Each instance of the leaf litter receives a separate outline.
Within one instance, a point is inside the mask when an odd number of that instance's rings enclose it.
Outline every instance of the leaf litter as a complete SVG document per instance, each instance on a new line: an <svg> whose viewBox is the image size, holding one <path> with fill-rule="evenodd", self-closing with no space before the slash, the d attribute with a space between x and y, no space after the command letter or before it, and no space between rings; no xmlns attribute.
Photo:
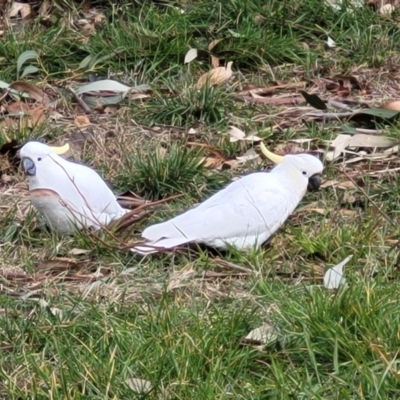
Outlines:
<svg viewBox="0 0 400 400"><path fill-rule="evenodd" d="M272 81L270 85L258 86L249 82L236 88L230 95L237 103L247 102L259 108L253 119L254 123L273 122L271 133L281 133L289 127L300 136L275 144L275 148L282 154L304 151L323 152L327 162L340 165L354 179L367 173L376 176L387 173L389 166L398 162L396 140L383 135L388 131L381 123L387 124L397 117L398 105L389 99L382 100L382 89L371 83L370 76L376 74L377 70L359 69L348 75L335 75L309 79L301 73L295 73L286 81ZM33 80L27 81L27 77L41 71L32 68L40 55L30 50L20 55L17 73L25 78L10 84L3 82L1 130L6 136L24 120L23 126L30 127L52 121L63 128L63 133L56 141L76 141L74 156L81 160L83 149L95 154L94 166L101 160L107 159L110 181L121 162L121 148L140 146L147 134L153 135L162 131L164 136L171 137L172 132L182 136L182 127L170 127L160 130L158 126L148 127L139 123L133 127L123 121L124 103L128 97L138 102L152 97L152 90L149 85L132 86L113 80L106 79L90 82L73 77L63 82L64 88L71 86L75 93L71 99L53 88L54 82L47 81L42 84ZM106 268L91 270L90 260L86 263L65 260L60 263L48 263L53 273L38 272L35 276L15 275L15 282L26 278L26 290L32 290L42 282L52 279L72 285L77 282L92 283L113 274ZM228 158L213 152L198 161L213 172L223 168L235 168L242 163L261 160L254 146L261 139L257 134L244 132L241 128L232 124L226 133L232 143L238 142L243 145L234 158ZM2 181L0 207L4 211L18 204L16 223L22 223L30 209L23 177L18 174L12 179L6 178ZM192 90L200 89L206 85L219 85L229 81L233 74L231 61L220 68L219 58L211 52L222 39L216 39L209 44L211 70L200 77ZM304 137L305 122L328 121L348 124L348 132L339 133L329 141ZM102 14L97 13L74 21L70 28L88 32L102 21ZM355 189L354 181L335 179L324 182L322 187L335 187L345 191ZM132 194L120 196L120 201L134 209L143 205L145 201ZM10 177L15 168L2 156L0 170L2 177ZM198 49L190 49L186 55L185 63L197 63ZM100 61L92 57L81 62L81 70ZM219 280L225 273L210 271L206 279ZM195 127L190 135L201 143L201 128ZM394 99L398 93L398 86L387 84L388 91ZM84 249L75 249L70 256L85 256ZM111 119L104 113L109 106L114 106ZM42 17L46 18L48 11L46 7L41 9ZM12 287L13 274L6 274L8 281ZM59 265L69 266L61 272ZM369 132L357 132L357 129L367 129ZM368 129L358 124L369 124ZM61 105L67 99L67 107ZM210 290L219 293L215 287Z"/></svg>

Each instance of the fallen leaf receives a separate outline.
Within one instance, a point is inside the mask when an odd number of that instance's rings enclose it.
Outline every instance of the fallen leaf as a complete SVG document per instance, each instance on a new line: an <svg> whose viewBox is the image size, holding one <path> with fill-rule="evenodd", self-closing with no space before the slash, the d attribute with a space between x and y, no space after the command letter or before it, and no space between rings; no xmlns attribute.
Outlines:
<svg viewBox="0 0 400 400"><path fill-rule="evenodd" d="M236 168L241 164L237 161L239 160L227 160L223 162L222 169L234 169Z"/></svg>
<svg viewBox="0 0 400 400"><path fill-rule="evenodd" d="M43 92L43 91L32 84L24 81L15 81L9 85L9 89L13 89L20 93L24 93L26 94L31 98L43 104L47 104L51 101L47 94Z"/></svg>
<svg viewBox="0 0 400 400"><path fill-rule="evenodd" d="M47 110L41 105L39 105L39 106L30 111L29 116L30 114L30 119L28 122L28 126L31 127L35 126L42 123L46 118L45 111Z"/></svg>
<svg viewBox="0 0 400 400"><path fill-rule="evenodd" d="M237 128L234 126L230 126L228 132L228 133L230 136L230 142L234 142L245 139L245 135L246 136L244 132L238 128Z"/></svg>
<svg viewBox="0 0 400 400"><path fill-rule="evenodd" d="M398 111L400 111L400 101L395 101L387 103L383 105L382 104L382 108Z"/></svg>
<svg viewBox="0 0 400 400"><path fill-rule="evenodd" d="M278 339L277 333L277 329L272 325L268 323L265 323L259 327L252 330L249 333L242 342L249 342L253 344L262 345L266 345L274 342Z"/></svg>
<svg viewBox="0 0 400 400"><path fill-rule="evenodd" d="M99 95L110 96L115 95L115 92L120 93L126 93L132 88L122 84L116 81L112 80L100 80L98 81L92 82L81 86L76 89L76 93L80 95L85 93L86 94Z"/></svg>
<svg viewBox="0 0 400 400"><path fill-rule="evenodd" d="M74 120L75 125L79 127L91 125L91 123L89 119L86 115L77 115Z"/></svg>
<svg viewBox="0 0 400 400"><path fill-rule="evenodd" d="M196 89L200 89L206 84L210 86L220 84L228 80L232 77L233 73L232 68L233 61L229 61L225 67L219 67L212 70L202 75L199 79L196 85Z"/></svg>
<svg viewBox="0 0 400 400"><path fill-rule="evenodd" d="M325 288L330 289L337 289L340 285L345 283L345 279L343 275L343 267L350 261L353 256L354 255L350 255L344 260L335 266L331 268L328 269L325 274L323 279Z"/></svg>
<svg viewBox="0 0 400 400"><path fill-rule="evenodd" d="M355 189L356 187L352 181L343 181L331 180L327 180L320 185L321 188L333 187L337 187L339 189L344 189L342 190L351 189Z"/></svg>
<svg viewBox="0 0 400 400"><path fill-rule="evenodd" d="M210 169L216 169L220 167L221 167L224 162L224 159L212 157L202 157L199 162L203 167L203 168Z"/></svg>
<svg viewBox="0 0 400 400"><path fill-rule="evenodd" d="M233 126L230 126L228 132L230 136L230 142L235 142L243 140L246 141L260 141L263 140L259 137L253 134L249 134L247 137L244 132L237 128Z"/></svg>
<svg viewBox="0 0 400 400"><path fill-rule="evenodd" d="M394 5L390 4L386 4L379 8L378 12L383 15L387 15L392 13L396 8Z"/></svg>
<svg viewBox="0 0 400 400"><path fill-rule="evenodd" d="M330 48L335 48L336 46L335 42L328 36L327 42L326 43L329 49Z"/></svg>
<svg viewBox="0 0 400 400"><path fill-rule="evenodd" d="M212 68L216 69L217 68L219 67L220 63L220 59L217 57L213 55L211 55L211 62Z"/></svg>
<svg viewBox="0 0 400 400"><path fill-rule="evenodd" d="M383 136L379 136L363 134L356 134L351 137L347 146L350 147L363 147L367 148L382 147L388 147L392 146L396 143L398 143L398 140L391 138Z"/></svg>
<svg viewBox="0 0 400 400"><path fill-rule="evenodd" d="M343 152L348 145L352 137L349 135L347 135L340 134L330 143L330 147L333 147L334 149L333 151L329 151L327 152L325 157L327 161L332 161L339 157Z"/></svg>
<svg viewBox="0 0 400 400"><path fill-rule="evenodd" d="M185 64L189 63L194 60L198 56L198 52L196 48L191 48L186 54L185 56L184 63Z"/></svg>
<svg viewBox="0 0 400 400"><path fill-rule="evenodd" d="M151 391L153 387L150 381L145 380L136 378L132 378L125 380L125 382L131 390L132 390L138 393L147 393Z"/></svg>
<svg viewBox="0 0 400 400"><path fill-rule="evenodd" d="M146 395L152 390L153 390L153 386L150 381L145 380L137 378L130 378L126 380L125 379L125 384L133 391L139 394ZM161 386L160 391L160 392L157 396L159 400L164 400L168 398L168 391L162 387Z"/></svg>
<svg viewBox="0 0 400 400"><path fill-rule="evenodd" d="M260 158L258 153L253 149L255 148L250 148L246 153L241 156L236 157L239 163L245 163L249 161L252 161L257 160L260 162L261 162L261 158Z"/></svg>
<svg viewBox="0 0 400 400"><path fill-rule="evenodd" d="M217 44L223 40L225 39L223 38L219 38L221 39L216 39L210 42L210 44L208 46L208 50L211 51Z"/></svg>
<svg viewBox="0 0 400 400"><path fill-rule="evenodd" d="M87 254L91 252L91 250L85 249L74 248L69 251L68 250L68 254L74 256L83 255Z"/></svg>
<svg viewBox="0 0 400 400"><path fill-rule="evenodd" d="M17 2L14 1L10 10L8 13L8 16L12 18L12 17L16 17L19 12L21 16L24 20L31 12L31 6L28 4L21 3Z"/></svg>
<svg viewBox="0 0 400 400"><path fill-rule="evenodd" d="M295 90L299 88L304 88L308 82L304 81L299 81L301 82L292 82L275 85L271 86L263 87L256 87L247 89L252 95L255 94L255 95L266 96L274 93L281 90L287 91L290 90Z"/></svg>
<svg viewBox="0 0 400 400"><path fill-rule="evenodd" d="M299 90L301 94L309 105L319 110L327 110L327 106L323 100L319 98L320 97L315 94L310 94L303 90Z"/></svg>
<svg viewBox="0 0 400 400"><path fill-rule="evenodd" d="M8 114L29 113L30 109L30 107L25 103L20 101L16 101L16 102L11 103L4 106Z"/></svg>

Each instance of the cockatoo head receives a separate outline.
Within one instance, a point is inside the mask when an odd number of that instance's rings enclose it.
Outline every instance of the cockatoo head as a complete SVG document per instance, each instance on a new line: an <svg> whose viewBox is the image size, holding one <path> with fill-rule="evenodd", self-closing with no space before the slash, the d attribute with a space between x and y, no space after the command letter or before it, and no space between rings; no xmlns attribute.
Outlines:
<svg viewBox="0 0 400 400"><path fill-rule="evenodd" d="M41 163L45 162L51 154L61 154L66 153L69 149L69 144L59 147L55 147L49 146L39 142L32 141L27 143L21 148L20 153L23 168L26 175L31 176L35 176L36 174L37 166Z"/></svg>
<svg viewBox="0 0 400 400"><path fill-rule="evenodd" d="M280 165L280 168L292 171L301 179L307 180L307 189L310 191L315 191L319 189L321 182L321 176L323 169L323 164L317 157L307 154L302 154L279 156L270 152L261 141L261 150L265 156L276 164Z"/></svg>

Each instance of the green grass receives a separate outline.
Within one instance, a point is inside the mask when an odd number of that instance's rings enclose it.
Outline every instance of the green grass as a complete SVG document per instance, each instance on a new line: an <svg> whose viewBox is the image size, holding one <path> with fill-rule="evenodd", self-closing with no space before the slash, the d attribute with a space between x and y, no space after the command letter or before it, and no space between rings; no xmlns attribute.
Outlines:
<svg viewBox="0 0 400 400"><path fill-rule="evenodd" d="M0 134L0 147L12 138L21 143L28 139L69 141L75 149L72 157L97 169L117 193L132 192L152 201L181 193L180 197L150 209L151 215L123 232L91 234L85 231L67 238L48 231L30 205L22 174L7 156L0 155L0 350L0 397L7 399L305 399L337 400L400 399L398 286L399 268L399 180L396 172L386 172L398 166L397 155L383 160L342 165L341 159L325 164L324 179L347 181L343 168L369 196L353 188L326 187L317 193L308 193L288 221L263 249L242 253L233 249L221 254L197 247L141 258L126 250L127 244L139 239L143 228L184 211L223 187L232 178L261 167L250 162L231 170L209 169L200 163L202 156L234 159L253 147L253 143L231 143L227 134L229 124L264 138L267 144L284 152L291 139L312 139L310 149L324 148L323 141L337 137L343 123L303 120L300 108L270 106L239 101L235 95L250 85L267 86L313 78L323 93L324 80L336 75L355 74L360 82L370 83L371 97L353 91L349 98L379 105L393 88L387 70L398 61L399 46L398 10L390 16L381 16L370 7L333 11L322 1L194 1L187 4L159 2L96 2L105 15L88 37L79 29L79 20L90 16L82 14L78 2L58 0L49 20L36 19L7 28L0 47L0 79L9 83L17 79L17 59L25 50L37 50L39 57L26 63L38 66L39 72L25 78L56 98L56 110L64 117L29 129L16 125ZM148 99L127 99L107 115L97 111L87 115L92 125L78 128L73 121L82 111L65 90L68 85L91 78L114 78L130 86L149 84ZM221 65L232 59L235 74L232 82L198 91L192 88L202 74L210 69L210 53L220 58ZM334 292L322 287L323 272L352 254L352 259L345 267L347 285ZM262 344L242 341L251 331L267 323L274 327L275 339ZM386 128L389 137L398 138L399 121L393 120L386 126L369 122L368 127ZM147 380L153 388L140 394L128 384L134 379ZM188 65L183 64L188 49L198 48L198 57ZM324 45L329 35L337 45L329 51ZM85 68L78 67L87 56L93 57ZM208 45L215 39L223 39L209 52ZM87 139L82 146L78 141L81 136ZM378 169L377 176L365 175Z"/></svg>

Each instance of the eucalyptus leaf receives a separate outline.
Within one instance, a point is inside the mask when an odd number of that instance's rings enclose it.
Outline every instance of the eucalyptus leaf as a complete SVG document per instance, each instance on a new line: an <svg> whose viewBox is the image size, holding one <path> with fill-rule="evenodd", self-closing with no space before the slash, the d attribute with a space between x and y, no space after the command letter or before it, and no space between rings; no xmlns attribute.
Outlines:
<svg viewBox="0 0 400 400"><path fill-rule="evenodd" d="M105 56L97 57L93 57L89 64L89 67L92 68L96 65L102 62L106 61L111 58L111 55L103 55Z"/></svg>
<svg viewBox="0 0 400 400"><path fill-rule="evenodd" d="M82 100L91 107L94 108L98 106L102 106L115 105L120 103L126 97L126 93L125 93L114 96L106 96L108 97L94 96L86 95L82 96Z"/></svg>
<svg viewBox="0 0 400 400"><path fill-rule="evenodd" d="M185 54L184 64L190 63L192 61L198 56L198 52L196 48L192 48Z"/></svg>
<svg viewBox="0 0 400 400"><path fill-rule="evenodd" d="M320 110L327 110L327 106L322 99L321 99L315 94L309 94L306 92L302 90L300 90L300 92L308 104L313 107Z"/></svg>
<svg viewBox="0 0 400 400"><path fill-rule="evenodd" d="M20 78L21 79L27 75L35 73L39 71L39 68L35 67L37 66L28 65L24 70Z"/></svg>
<svg viewBox="0 0 400 400"><path fill-rule="evenodd" d="M5 89L9 87L9 84L5 82L0 80L0 87L1 89Z"/></svg>
<svg viewBox="0 0 400 400"><path fill-rule="evenodd" d="M18 57L17 64L17 76L19 76L20 71L22 67L25 62L31 59L36 59L38 58L38 54L36 51L32 50L28 50L24 52Z"/></svg>
<svg viewBox="0 0 400 400"><path fill-rule="evenodd" d="M352 117L359 115L368 115L380 118L387 119L391 119L399 115L400 111L387 109L383 108L372 108L368 109L365 109L359 110L354 113Z"/></svg>
<svg viewBox="0 0 400 400"><path fill-rule="evenodd" d="M83 94L89 92L108 91L123 92L128 92L131 88L116 81L112 80L99 80L101 81L96 81L79 87L75 90L78 95Z"/></svg>
<svg viewBox="0 0 400 400"><path fill-rule="evenodd" d="M78 69L86 69L89 65L89 64L91 61L93 57L92 55L88 55L88 56L84 58L81 62L78 67Z"/></svg>

